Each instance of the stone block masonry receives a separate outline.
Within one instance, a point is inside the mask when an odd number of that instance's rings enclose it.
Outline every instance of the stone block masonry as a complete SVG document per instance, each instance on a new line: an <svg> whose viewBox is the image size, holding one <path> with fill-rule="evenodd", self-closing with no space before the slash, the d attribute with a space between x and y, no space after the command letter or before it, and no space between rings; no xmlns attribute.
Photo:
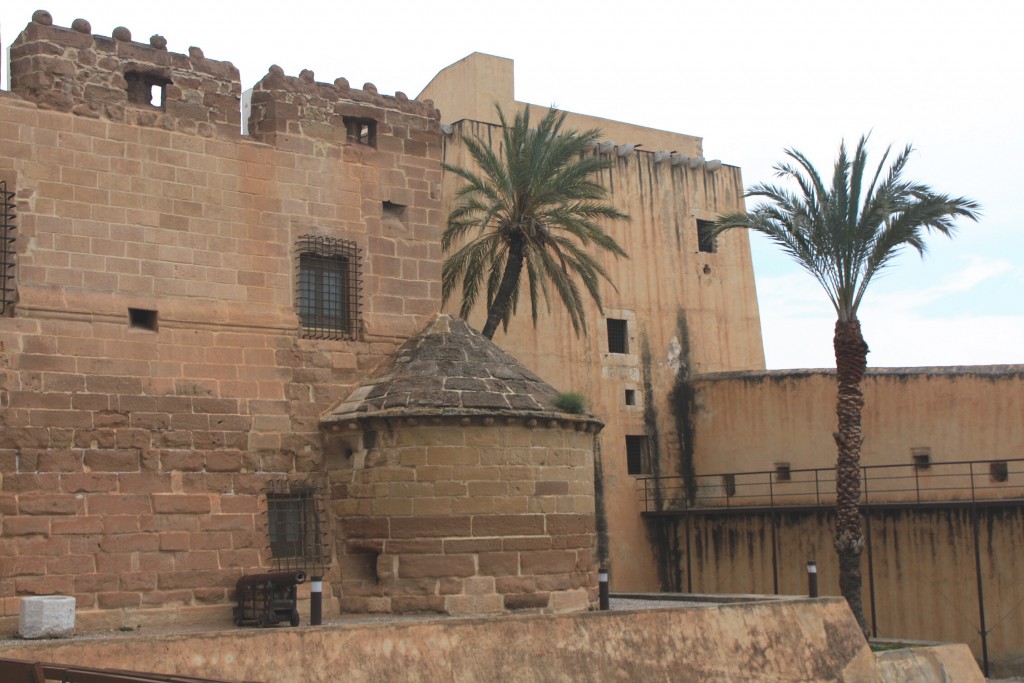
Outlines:
<svg viewBox="0 0 1024 683"><path fill-rule="evenodd" d="M332 457L331 477L342 575L339 598L345 611L434 611L455 614L527 609L555 612L583 610L595 604L597 591L593 474L594 427L589 423L482 417L368 421L362 427L376 434L374 447Z"/></svg>
<svg viewBox="0 0 1024 683"><path fill-rule="evenodd" d="M274 68L257 87L253 136L242 136L239 74L230 63L209 59L196 47L187 56L168 52L158 35L144 45L120 27L111 38L94 35L84 19L61 29L41 10L11 46L12 92L0 92L0 176L15 193L17 231L14 314L0 320L0 631L14 633L21 597L60 593L77 598L79 630L182 620L229 621L231 590L238 575L271 567L263 490L270 479L302 478L325 467L319 417L426 321L440 304L440 135L436 110L426 103L313 81L311 73L291 78ZM326 285L302 285L300 242L305 238L348 245L346 309L355 313L342 339L311 338L309 321L323 315ZM352 121L373 126L373 139L361 138Z"/></svg>

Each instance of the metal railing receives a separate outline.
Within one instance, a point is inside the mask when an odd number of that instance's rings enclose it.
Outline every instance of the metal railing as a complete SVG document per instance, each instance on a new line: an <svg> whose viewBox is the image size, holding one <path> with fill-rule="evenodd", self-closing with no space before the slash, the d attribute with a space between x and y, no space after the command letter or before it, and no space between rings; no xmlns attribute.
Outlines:
<svg viewBox="0 0 1024 683"><path fill-rule="evenodd" d="M637 478L637 495L643 511L649 513L681 511L687 509L731 509L830 506L836 503L834 467L806 469L791 469L684 476L650 476ZM882 504L916 504L989 501L1024 498L1024 458L1007 459L878 465L861 466L861 499L863 505Z"/></svg>

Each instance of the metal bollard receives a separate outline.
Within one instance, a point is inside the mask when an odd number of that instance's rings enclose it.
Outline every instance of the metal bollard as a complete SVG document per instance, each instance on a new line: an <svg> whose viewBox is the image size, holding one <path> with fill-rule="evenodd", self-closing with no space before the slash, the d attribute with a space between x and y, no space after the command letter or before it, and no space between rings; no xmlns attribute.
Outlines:
<svg viewBox="0 0 1024 683"><path fill-rule="evenodd" d="M814 598L819 597L818 586L818 579L816 563L813 559L807 562L808 582L808 589L809 597Z"/></svg>
<svg viewBox="0 0 1024 683"><path fill-rule="evenodd" d="M317 576L312 577L310 585L311 589L310 598L310 625L317 626L322 624L322 577Z"/></svg>
<svg viewBox="0 0 1024 683"><path fill-rule="evenodd" d="M599 610L606 611L610 609L608 569L604 567L599 567Z"/></svg>

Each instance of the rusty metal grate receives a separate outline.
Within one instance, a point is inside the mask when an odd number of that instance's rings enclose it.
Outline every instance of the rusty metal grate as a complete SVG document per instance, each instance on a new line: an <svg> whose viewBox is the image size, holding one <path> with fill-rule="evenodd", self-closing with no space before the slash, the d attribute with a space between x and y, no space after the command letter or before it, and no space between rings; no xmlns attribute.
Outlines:
<svg viewBox="0 0 1024 683"><path fill-rule="evenodd" d="M360 251L355 242L320 236L304 235L296 244L299 263L296 285L298 308L304 338L319 339L358 340L361 329L361 274Z"/></svg>
<svg viewBox="0 0 1024 683"><path fill-rule="evenodd" d="M302 571L311 576L321 577L329 563L329 551L326 538L324 499L322 488L316 479L298 480L272 480L265 490L267 502L268 527L271 555L278 571Z"/></svg>
<svg viewBox="0 0 1024 683"><path fill-rule="evenodd" d="M14 303L15 241L15 215L14 192L8 191L7 181L0 181L0 315L9 313Z"/></svg>

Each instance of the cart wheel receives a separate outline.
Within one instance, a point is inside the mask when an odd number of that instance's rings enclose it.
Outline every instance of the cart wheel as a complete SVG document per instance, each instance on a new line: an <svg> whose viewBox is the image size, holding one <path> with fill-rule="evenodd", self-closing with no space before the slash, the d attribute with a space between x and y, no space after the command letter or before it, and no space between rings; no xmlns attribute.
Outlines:
<svg viewBox="0 0 1024 683"><path fill-rule="evenodd" d="M293 628L299 626L300 622L300 617L299 612L296 610L291 613L290 624Z"/></svg>
<svg viewBox="0 0 1024 683"><path fill-rule="evenodd" d="M265 612L261 611L257 615L257 623L260 628L265 628L269 625L269 621Z"/></svg>

